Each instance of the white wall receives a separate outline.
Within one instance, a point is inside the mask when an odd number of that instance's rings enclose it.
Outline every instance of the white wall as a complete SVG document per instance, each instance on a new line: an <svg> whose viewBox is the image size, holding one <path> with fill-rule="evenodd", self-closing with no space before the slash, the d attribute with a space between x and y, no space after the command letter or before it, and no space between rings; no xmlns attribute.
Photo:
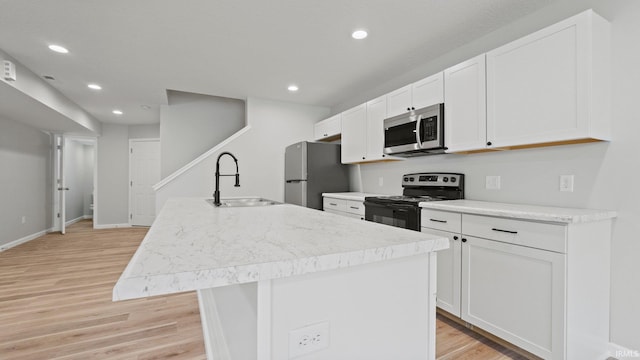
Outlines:
<svg viewBox="0 0 640 360"><path fill-rule="evenodd" d="M102 127L102 135L98 138L97 183L96 205L97 209L94 215L94 226L108 226L128 224L128 196L129 168L128 164L129 150L129 141L128 126L124 125L104 123Z"/></svg>
<svg viewBox="0 0 640 360"><path fill-rule="evenodd" d="M84 156L83 173L83 210L83 216L93 216L93 211L90 206L93 202L94 183L95 157L95 145L88 145L84 144L83 147Z"/></svg>
<svg viewBox="0 0 640 360"><path fill-rule="evenodd" d="M591 1L567 0L549 6L506 27L458 49L400 78L387 82L368 94L349 99L339 106L336 111L352 106L457 63L575 14L590 7L612 23L612 101L613 141L609 143L597 143L468 155L441 155L417 158L401 162L362 165L351 170L356 179L361 175L361 181L355 181L356 189L371 192L392 194L401 193L400 176L404 173L419 171L450 171L466 173L466 197L470 199L574 207L613 209L620 213L614 224L612 245L611 326L611 342L640 352L640 305L640 288L637 277L640 272L640 242L637 235L640 231L640 187L636 185L640 172L637 156L640 152L640 122L637 103L640 98L640 26L640 2L632 0ZM559 176L563 174L575 174L575 191L571 193L559 192ZM501 175L502 190L488 190L484 188L486 175ZM379 187L379 177L384 183Z"/></svg>
<svg viewBox="0 0 640 360"><path fill-rule="evenodd" d="M83 145L72 139L66 139L64 151L64 164L65 186L69 188L65 195L65 216L67 222L84 216L84 192L85 188L84 181L84 175L85 157Z"/></svg>
<svg viewBox="0 0 640 360"><path fill-rule="evenodd" d="M52 170L51 141L50 136L38 130L20 123L0 118L0 243L0 247L9 243L51 228L52 210ZM22 216L26 216L26 222L22 225Z"/></svg>
<svg viewBox="0 0 640 360"><path fill-rule="evenodd" d="M314 123L328 116L328 109L324 108L253 98L248 98L247 103L247 119L250 130L179 177L158 190L156 200L158 210L169 197L184 196L212 197L214 186L214 175L217 156L223 151L229 151L238 158L241 188L233 187L233 178L222 177L220 187L222 196L260 196L279 201L284 200L284 150L287 145L312 138ZM232 158L224 156L221 160L221 173L235 173L235 166Z"/></svg>
<svg viewBox="0 0 640 360"><path fill-rule="evenodd" d="M149 125L130 125L128 130L130 139L145 138L160 138L160 124L151 124Z"/></svg>
<svg viewBox="0 0 640 360"><path fill-rule="evenodd" d="M243 100L174 91L167 91L168 105L161 107L160 135L161 141L161 176L164 178L215 146L243 127L245 123L245 104Z"/></svg>

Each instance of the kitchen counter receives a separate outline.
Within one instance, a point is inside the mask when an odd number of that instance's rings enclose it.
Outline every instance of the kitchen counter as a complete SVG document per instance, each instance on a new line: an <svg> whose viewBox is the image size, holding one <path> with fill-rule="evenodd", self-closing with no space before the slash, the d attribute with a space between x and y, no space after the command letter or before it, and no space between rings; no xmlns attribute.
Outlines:
<svg viewBox="0 0 640 360"><path fill-rule="evenodd" d="M214 208L202 198L178 198L167 202L114 288L113 299L119 300L166 294L290 276L351 266L408 256L422 254L446 248L448 243L447 239L370 222L355 223L349 219L319 211L289 204L255 207Z"/></svg>
<svg viewBox="0 0 640 360"><path fill-rule="evenodd" d="M121 300L197 290L207 359L251 359L260 360L289 358L316 351L322 358L352 358L355 353L361 358L380 360L397 357L411 359L435 359L435 251L449 247L447 238L364 221L357 222L345 217L289 204L254 207L214 207L201 198L173 198L167 202L113 289L113 300ZM327 341L308 347L303 337L317 331Z"/></svg>
<svg viewBox="0 0 640 360"><path fill-rule="evenodd" d="M358 201L364 201L366 197L373 197L386 196L384 195L370 193L354 192L342 192L340 193L323 193L322 196L324 197L328 197L347 200Z"/></svg>
<svg viewBox="0 0 640 360"><path fill-rule="evenodd" d="M419 207L439 210L457 212L471 214L502 217L527 220L573 224L578 223L591 222L615 218L618 214L614 211L606 210L583 209L541 206L490 202L470 200L450 200L446 201L421 202Z"/></svg>

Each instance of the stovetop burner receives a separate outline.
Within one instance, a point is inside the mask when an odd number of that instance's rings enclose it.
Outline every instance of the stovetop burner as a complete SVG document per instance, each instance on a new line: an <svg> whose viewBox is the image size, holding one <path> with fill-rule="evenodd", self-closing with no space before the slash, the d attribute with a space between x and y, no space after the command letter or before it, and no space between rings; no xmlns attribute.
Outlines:
<svg viewBox="0 0 640 360"><path fill-rule="evenodd" d="M402 181L403 195L374 197L368 197L364 200L371 202L389 204L412 204L417 207L419 202L435 201L459 199L464 199L464 175L456 173L416 173L403 175Z"/></svg>

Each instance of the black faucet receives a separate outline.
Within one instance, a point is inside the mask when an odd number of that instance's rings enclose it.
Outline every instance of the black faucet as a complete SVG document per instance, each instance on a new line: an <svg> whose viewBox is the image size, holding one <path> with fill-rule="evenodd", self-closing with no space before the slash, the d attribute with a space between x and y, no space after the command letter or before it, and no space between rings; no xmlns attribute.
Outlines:
<svg viewBox="0 0 640 360"><path fill-rule="evenodd" d="M240 187L239 181L238 162L237 158L229 152L223 152L217 157L215 176L215 190L213 195L214 197L214 206L220 206L221 204L220 200L219 181L220 176L235 176L235 187ZM220 158L224 155L228 155L232 157L235 162L236 168L236 175L228 174L220 174L220 168L219 164L220 162Z"/></svg>

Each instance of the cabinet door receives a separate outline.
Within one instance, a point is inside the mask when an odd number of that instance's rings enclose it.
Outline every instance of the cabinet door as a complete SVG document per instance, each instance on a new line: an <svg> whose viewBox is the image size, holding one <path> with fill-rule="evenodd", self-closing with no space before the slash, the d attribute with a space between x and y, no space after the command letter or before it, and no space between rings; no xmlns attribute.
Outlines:
<svg viewBox="0 0 640 360"><path fill-rule="evenodd" d="M449 238L449 249L437 251L437 295L436 306L456 316L460 317L460 300L461 278L461 242L459 234L447 232L426 228L422 228L422 232L428 233Z"/></svg>
<svg viewBox="0 0 640 360"><path fill-rule="evenodd" d="M510 43L487 53L487 140L498 146L512 146L572 140L583 138L601 138L595 132L606 113L592 114L590 110L608 102L604 95L597 98L591 94L608 88L608 84L599 82L599 64L603 63L602 57L607 56L611 50L598 48L598 39L608 36L598 31L603 27L592 27L592 21L602 20L591 12L585 12Z"/></svg>
<svg viewBox="0 0 640 360"><path fill-rule="evenodd" d="M379 160L385 158L384 149L384 126L383 122L387 115L386 111L387 104L387 100L385 96L367 102L367 147L366 152L367 160Z"/></svg>
<svg viewBox="0 0 640 360"><path fill-rule="evenodd" d="M412 85L412 106L417 109L436 104L443 103L444 101L444 73L442 72L428 77L413 84Z"/></svg>
<svg viewBox="0 0 640 360"><path fill-rule="evenodd" d="M445 88L445 144L448 148L447 152L455 152L477 150L486 148L487 144L486 137L486 110L485 67L485 55L483 54L445 70L444 74Z"/></svg>
<svg viewBox="0 0 640 360"><path fill-rule="evenodd" d="M565 292L565 255L537 249L463 235L462 256L462 294L461 315L462 319L545 359L564 359L565 318L564 314Z"/></svg>
<svg viewBox="0 0 640 360"><path fill-rule="evenodd" d="M314 125L314 140L320 140L337 136L341 133L341 115L339 114L331 117L325 120L319 122Z"/></svg>
<svg viewBox="0 0 640 360"><path fill-rule="evenodd" d="M341 153L341 159L342 163L354 163L366 161L367 141L367 113L366 104L363 104L342 113L342 130Z"/></svg>
<svg viewBox="0 0 640 360"><path fill-rule="evenodd" d="M412 85L408 85L389 93L386 95L387 99L387 117L392 117L407 112L412 105Z"/></svg>

